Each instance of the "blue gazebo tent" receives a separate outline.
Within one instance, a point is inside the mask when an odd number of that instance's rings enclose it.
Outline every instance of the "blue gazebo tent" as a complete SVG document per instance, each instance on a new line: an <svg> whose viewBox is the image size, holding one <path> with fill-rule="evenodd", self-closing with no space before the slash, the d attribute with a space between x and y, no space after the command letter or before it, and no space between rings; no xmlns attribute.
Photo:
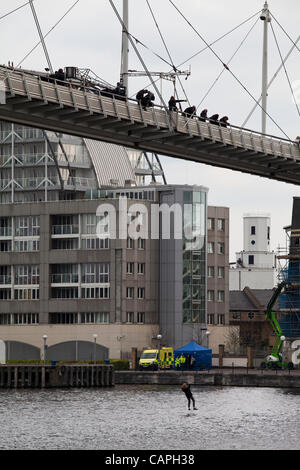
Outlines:
<svg viewBox="0 0 300 470"><path fill-rule="evenodd" d="M181 368L185 370L190 369L189 364L189 357L194 357L195 361L191 370L212 369L212 350L199 345L193 341L192 341L181 348L174 350L174 360L182 354L186 357L186 361L184 366Z"/></svg>

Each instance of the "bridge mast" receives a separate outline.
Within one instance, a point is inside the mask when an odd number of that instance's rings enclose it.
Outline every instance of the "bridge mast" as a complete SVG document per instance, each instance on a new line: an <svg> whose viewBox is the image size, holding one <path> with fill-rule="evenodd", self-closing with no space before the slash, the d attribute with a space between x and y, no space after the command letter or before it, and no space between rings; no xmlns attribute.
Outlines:
<svg viewBox="0 0 300 470"><path fill-rule="evenodd" d="M267 95L268 83L268 25L271 21L270 11L267 2L265 2L260 18L264 23L263 46L263 52L262 75L262 130L261 132L266 135L266 123L267 113L266 115L267 107L267 99L268 93Z"/></svg>
<svg viewBox="0 0 300 470"><path fill-rule="evenodd" d="M128 36L127 32L129 29L129 13L128 0L123 0L123 22L122 43L122 47L121 70L121 76L120 81L122 85L126 88L126 94L128 97L128 59L129 47Z"/></svg>

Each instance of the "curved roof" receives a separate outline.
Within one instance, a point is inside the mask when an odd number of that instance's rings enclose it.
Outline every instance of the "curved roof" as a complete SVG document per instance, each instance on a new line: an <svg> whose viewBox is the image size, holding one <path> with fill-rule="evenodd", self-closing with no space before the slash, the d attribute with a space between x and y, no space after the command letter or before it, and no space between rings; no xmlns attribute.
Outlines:
<svg viewBox="0 0 300 470"><path fill-rule="evenodd" d="M95 171L98 183L100 188L104 186L109 186L112 184L112 180L117 180L117 184L120 186L125 186L125 180L136 180L134 170L132 166L128 155L124 147L108 143L101 141L97 141L89 139L83 139L91 158L92 163Z"/></svg>

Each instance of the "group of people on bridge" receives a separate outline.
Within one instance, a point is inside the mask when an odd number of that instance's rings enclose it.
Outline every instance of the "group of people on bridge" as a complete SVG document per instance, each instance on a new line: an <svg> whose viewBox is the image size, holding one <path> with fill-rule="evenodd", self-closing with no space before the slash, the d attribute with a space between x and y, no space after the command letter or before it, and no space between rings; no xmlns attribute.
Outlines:
<svg viewBox="0 0 300 470"><path fill-rule="evenodd" d="M201 112L199 116L196 115L196 107L194 106L189 107L183 110L178 110L177 104L188 101L175 99L175 97L171 96L168 103L168 108L170 112L176 112L180 111L183 116L190 118L197 118L203 122L208 122L212 124L219 125L226 128L229 124L228 120L228 116L224 116L219 119L219 114L214 114L209 117L207 108ZM145 111L148 107L153 107L155 98L154 94L150 91L146 89L141 89L136 95L136 99Z"/></svg>
<svg viewBox="0 0 300 470"><path fill-rule="evenodd" d="M227 127L228 123L228 116L223 116L223 117L219 119L219 114L213 114L212 116L208 117L208 111L209 110L205 109L201 112L199 116L196 115L196 108L195 106L191 106L182 111L182 115L189 118L193 118L195 117L199 119L200 121L205 122L209 122L212 124L219 125L223 127ZM178 109L176 105L178 103L188 101L186 100L176 100L172 95L168 103L169 107L169 111L173 111L178 112Z"/></svg>

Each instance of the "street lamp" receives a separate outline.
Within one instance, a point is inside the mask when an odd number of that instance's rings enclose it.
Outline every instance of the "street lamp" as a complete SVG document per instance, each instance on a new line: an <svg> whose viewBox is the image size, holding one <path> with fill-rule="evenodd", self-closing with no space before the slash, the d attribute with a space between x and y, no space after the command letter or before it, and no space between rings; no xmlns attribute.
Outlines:
<svg viewBox="0 0 300 470"><path fill-rule="evenodd" d="M46 364L46 355L47 345L46 343L47 339L47 335L43 335L44 345L44 367Z"/></svg>
<svg viewBox="0 0 300 470"><path fill-rule="evenodd" d="M282 335L280 338L280 339L283 343L282 350L282 369L284 369L284 342L286 338L284 338L286 337Z"/></svg>
<svg viewBox="0 0 300 470"><path fill-rule="evenodd" d="M209 345L209 339L210 331L206 331L206 346L208 349Z"/></svg>
<svg viewBox="0 0 300 470"><path fill-rule="evenodd" d="M96 346L97 336L99 336L95 333L94 335L93 333L94 343L94 364L96 364Z"/></svg>
<svg viewBox="0 0 300 470"><path fill-rule="evenodd" d="M161 334L158 334L156 338L157 338L158 344L158 371L160 368L160 347L162 336Z"/></svg>

